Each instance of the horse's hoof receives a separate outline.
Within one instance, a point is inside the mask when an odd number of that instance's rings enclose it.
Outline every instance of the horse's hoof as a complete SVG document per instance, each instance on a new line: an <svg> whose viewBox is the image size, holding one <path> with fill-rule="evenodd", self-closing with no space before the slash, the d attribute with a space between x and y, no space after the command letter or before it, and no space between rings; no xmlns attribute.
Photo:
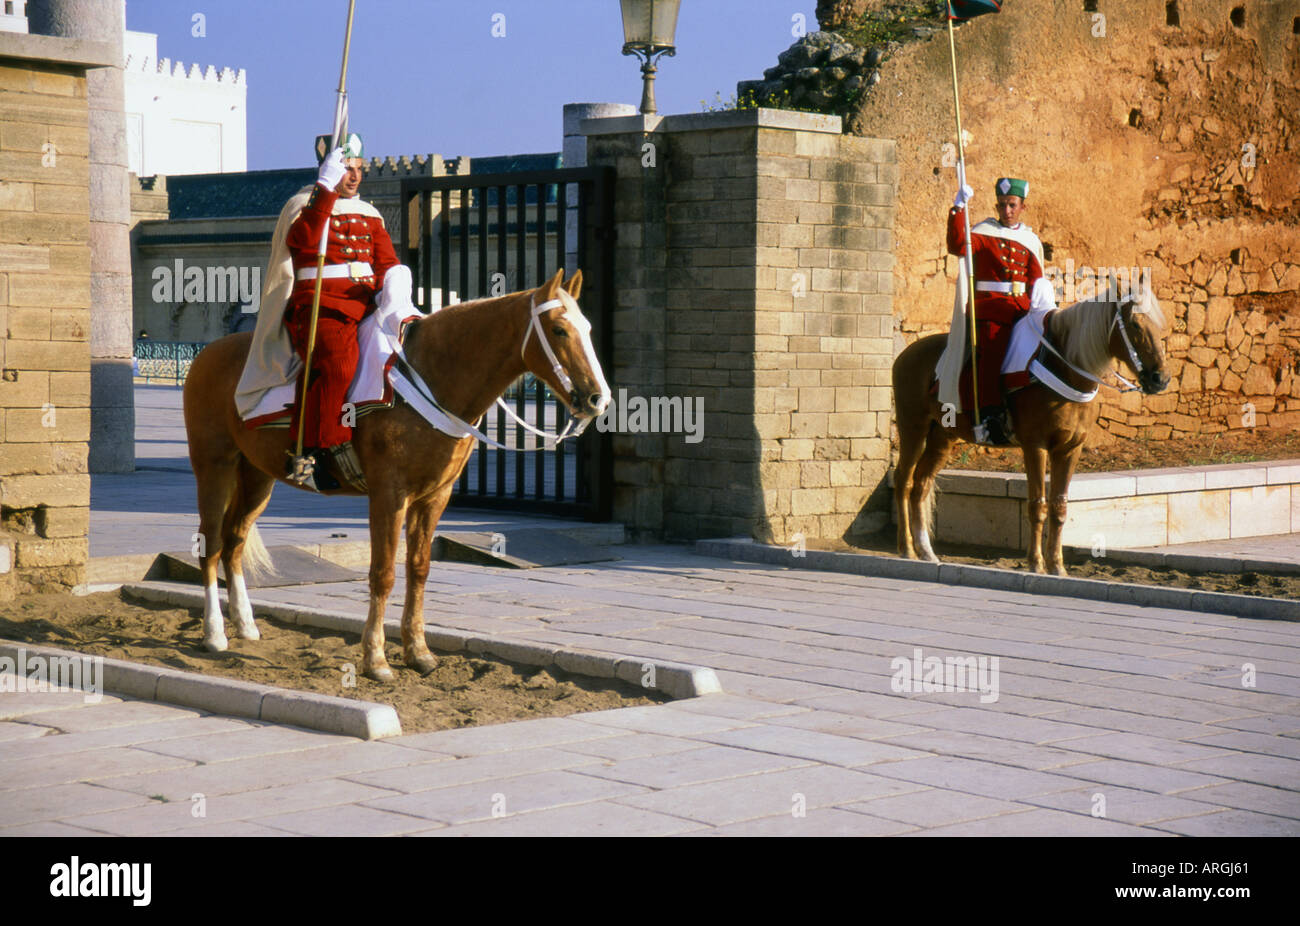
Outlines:
<svg viewBox="0 0 1300 926"><path fill-rule="evenodd" d="M236 637L254 642L261 639L260 632L255 623L250 621L247 625L241 625L236 628Z"/></svg>
<svg viewBox="0 0 1300 926"><path fill-rule="evenodd" d="M391 683L395 680L394 672L386 665L381 667L365 669L363 672L364 677L380 683Z"/></svg>
<svg viewBox="0 0 1300 926"><path fill-rule="evenodd" d="M205 637L202 644L205 649L213 653L225 652L228 648L228 639L224 634L220 636L215 636Z"/></svg>
<svg viewBox="0 0 1300 926"><path fill-rule="evenodd" d="M405 659L407 666L418 671L422 677L429 676L438 666L438 661L436 657L431 654L426 653L415 657Z"/></svg>

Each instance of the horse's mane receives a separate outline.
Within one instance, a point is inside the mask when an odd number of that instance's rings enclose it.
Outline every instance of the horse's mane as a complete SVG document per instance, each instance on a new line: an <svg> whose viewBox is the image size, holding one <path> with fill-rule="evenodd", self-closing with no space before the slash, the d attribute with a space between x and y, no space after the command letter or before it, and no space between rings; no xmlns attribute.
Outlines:
<svg viewBox="0 0 1300 926"><path fill-rule="evenodd" d="M1122 303L1130 297L1125 293L1115 298L1106 297L1080 302L1060 310L1052 322L1054 332L1068 361L1078 367L1096 374L1105 368L1110 361L1109 340L1116 303ZM1137 303L1134 308L1135 314L1145 315L1153 326L1162 331L1167 325L1166 319L1151 289L1145 288L1133 293Z"/></svg>

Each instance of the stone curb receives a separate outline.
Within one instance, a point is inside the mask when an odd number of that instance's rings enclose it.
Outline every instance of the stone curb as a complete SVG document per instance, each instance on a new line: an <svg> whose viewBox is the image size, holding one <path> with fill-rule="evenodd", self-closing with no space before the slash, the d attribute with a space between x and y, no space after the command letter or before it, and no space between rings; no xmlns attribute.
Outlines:
<svg viewBox="0 0 1300 926"><path fill-rule="evenodd" d="M102 668L101 685L103 691L268 722L289 724L369 740L398 735L402 732L396 712L390 705L285 689L104 657L93 656L72 651L0 640L0 655L18 660L20 651L29 659L33 656L96 660Z"/></svg>
<svg viewBox="0 0 1300 926"><path fill-rule="evenodd" d="M87 584L112 584L166 579L158 572L161 554L156 553L90 557L87 563ZM370 544L368 540L340 540L320 543L282 544L276 546L299 550L343 567L360 570L368 570L370 559ZM593 546L614 546L626 544L626 527L621 523L600 523L596 524L570 524L552 529L557 533L576 541ZM405 539L401 537L396 550L396 559L403 562L405 555Z"/></svg>
<svg viewBox="0 0 1300 926"><path fill-rule="evenodd" d="M1050 576L962 564L938 564L870 554L806 550L795 555L789 547L765 545L746 538L698 540L693 547L699 554L747 562L841 573L1071 597L1189 611L1211 612L1245 618L1300 622L1300 601L1185 589L1145 586L1082 578Z"/></svg>
<svg viewBox="0 0 1300 926"><path fill-rule="evenodd" d="M1160 568L1241 573L1248 571L1279 575L1300 575L1300 564L1286 561L1246 558L1241 556L1154 551L1118 548L1106 550L1105 559L1152 568ZM1089 547L1066 546L1063 552L1085 558L1091 558L1091 551Z"/></svg>
<svg viewBox="0 0 1300 926"><path fill-rule="evenodd" d="M616 678L662 692L675 700L722 692L722 687L713 669L654 659L640 658L606 652L565 649L557 645L502 638L448 627L426 626L426 641L431 648L448 652L466 651L478 655L488 655L519 664L544 667L553 665L565 671L601 678ZM257 616L274 618L292 624L362 634L366 619L316 608L263 602L254 598L252 602ZM158 582L125 584L122 588L123 593L133 598L185 607L201 607L205 604L202 590ZM400 619L385 619L385 631L400 632ZM224 604L226 597L222 590L221 597Z"/></svg>

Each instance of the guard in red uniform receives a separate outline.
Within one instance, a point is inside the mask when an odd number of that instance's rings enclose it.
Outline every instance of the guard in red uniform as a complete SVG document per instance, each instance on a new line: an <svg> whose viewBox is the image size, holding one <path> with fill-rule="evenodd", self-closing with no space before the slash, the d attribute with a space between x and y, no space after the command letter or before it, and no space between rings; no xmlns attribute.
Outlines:
<svg viewBox="0 0 1300 926"><path fill-rule="evenodd" d="M981 443L1002 446L1010 444L1011 430L1004 403L1001 380L1002 365L1015 323L1046 300L1052 303L1041 308L1055 308L1050 282L1045 279L1043 251L1038 237L1020 221L1028 188L1027 181L1002 177L995 185L998 219L985 219L971 229L975 284L974 310L976 350L975 381L980 409L980 424L976 428L976 440ZM946 245L950 254L966 256L964 209L972 194L971 187L963 185L949 216ZM962 388L962 395L969 398L968 388ZM970 373L963 373L963 387Z"/></svg>
<svg viewBox="0 0 1300 926"><path fill-rule="evenodd" d="M329 234L310 374L299 413L305 417L303 454L322 464L322 450L330 454L337 472L354 485L364 487L362 474L351 444L351 427L345 421L342 408L355 371L358 358L357 328L362 319L373 311L387 271L398 264L393 244L376 209L356 197L363 174L362 143L358 135L351 134L321 162L318 180L307 204L289 230L286 241L292 258L295 282L284 312L284 322L298 356L306 360L320 240L327 225ZM309 476L313 487L323 491L338 486L326 469L319 466Z"/></svg>

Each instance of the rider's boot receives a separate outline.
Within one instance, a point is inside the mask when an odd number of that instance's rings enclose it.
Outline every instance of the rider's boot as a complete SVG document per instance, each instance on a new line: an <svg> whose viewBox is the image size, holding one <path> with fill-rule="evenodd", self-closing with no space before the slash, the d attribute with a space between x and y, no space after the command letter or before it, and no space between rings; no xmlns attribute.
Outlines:
<svg viewBox="0 0 1300 926"><path fill-rule="evenodd" d="M976 442L982 445L998 447L1004 447L1013 445L1012 429L1005 406L988 406L980 412L980 423L974 427L974 434Z"/></svg>

